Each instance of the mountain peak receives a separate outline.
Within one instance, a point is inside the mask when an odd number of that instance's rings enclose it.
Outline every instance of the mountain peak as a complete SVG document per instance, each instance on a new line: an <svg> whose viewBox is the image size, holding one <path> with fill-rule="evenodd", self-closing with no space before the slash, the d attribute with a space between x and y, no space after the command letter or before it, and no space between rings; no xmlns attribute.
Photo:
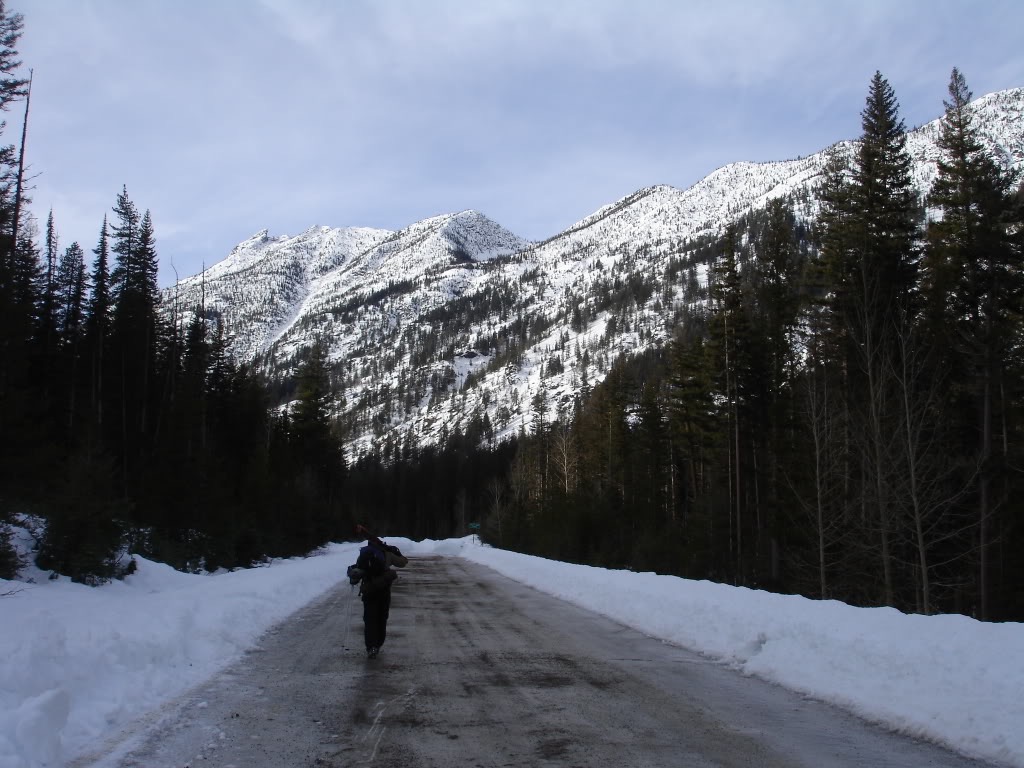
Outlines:
<svg viewBox="0 0 1024 768"><path fill-rule="evenodd" d="M466 210L452 215L442 227L445 238L450 242L452 254L461 260L475 261L488 261L501 256L507 256L527 248L531 243L507 230L485 215L475 210Z"/></svg>

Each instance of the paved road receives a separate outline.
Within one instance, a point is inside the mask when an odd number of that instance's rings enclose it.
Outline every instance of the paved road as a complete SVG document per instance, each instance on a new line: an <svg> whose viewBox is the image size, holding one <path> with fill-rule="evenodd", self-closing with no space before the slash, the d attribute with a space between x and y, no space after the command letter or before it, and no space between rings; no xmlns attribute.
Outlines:
<svg viewBox="0 0 1024 768"><path fill-rule="evenodd" d="M361 605L346 585L329 593L271 631L243 661L188 694L107 749L107 754L75 762L77 766L171 768L218 766L225 768L379 766L389 768L555 766L667 767L746 766L753 768L846 766L963 768L982 765L869 725L834 708L741 674L515 583L483 567L458 559L413 558L395 586L388 640L376 661L363 658Z"/></svg>

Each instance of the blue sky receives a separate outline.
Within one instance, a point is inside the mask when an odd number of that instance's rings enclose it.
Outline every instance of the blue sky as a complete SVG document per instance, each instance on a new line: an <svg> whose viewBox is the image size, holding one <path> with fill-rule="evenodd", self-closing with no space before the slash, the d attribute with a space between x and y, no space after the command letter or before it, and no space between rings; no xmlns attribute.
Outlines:
<svg viewBox="0 0 1024 768"><path fill-rule="evenodd" d="M892 84L909 128L940 116L950 69L959 66L975 95L1024 85L1024 2L948 0L819 1L372 0L7 0L7 9L26 16L20 58L35 73L27 155L34 177L33 210L41 225L52 207L63 247L77 239L89 253L122 184L140 209L152 209L163 284L217 262L236 244L264 227L274 234L296 234L314 225L398 228L437 214L475 208L524 238L541 239L557 233L600 207L651 183L687 187L729 162L780 160L813 153L840 139L856 137L868 83L877 68ZM15 105L3 138L14 143L21 118Z"/></svg>

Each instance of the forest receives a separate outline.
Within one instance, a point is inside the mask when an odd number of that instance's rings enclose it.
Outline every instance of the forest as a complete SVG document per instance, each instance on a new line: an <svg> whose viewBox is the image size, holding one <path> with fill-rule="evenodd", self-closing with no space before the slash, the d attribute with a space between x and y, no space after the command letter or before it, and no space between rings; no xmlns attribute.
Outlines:
<svg viewBox="0 0 1024 768"><path fill-rule="evenodd" d="M38 529L37 566L91 585L122 575L133 567L126 553L138 553L189 571L251 565L267 557L302 554L352 533L342 502L343 454L328 413L327 371L313 355L290 383L295 403L285 414L272 411L267 381L251 367L226 356L223 329L200 306L190 322L160 314L155 226L149 210L141 211L125 189L114 196L110 217L97 224L97 239L87 263L85 249L75 241L62 250L52 211L41 238L27 211L23 129L19 145L4 146L0 160L0 396L0 576L11 577L19 564L10 543L10 522L17 515ZM18 76L17 43L25 21L0 5L0 108L24 107L24 126L29 127L30 81Z"/></svg>
<svg viewBox="0 0 1024 768"><path fill-rule="evenodd" d="M701 300L685 308L668 347L618 361L600 385L582 388L571 413L553 414L542 389L532 401L533 421L510 442L480 453L485 425L477 423L442 449L405 450L397 462L366 461L352 470L365 479L382 472L391 481L351 487L352 498L381 498L397 531L463 531L464 509L478 510L485 542L560 560L664 573L920 613L957 612L992 621L1024 618L1021 420L1022 412L1022 186L983 149L969 107L971 93L962 74L952 70L942 124L938 178L927 201L914 193L896 94L879 72L872 78L862 115L863 134L851 159L836 153L821 190L822 214L811 228L798 223L784 198L738 220L720 240L699 245L713 267Z"/></svg>
<svg viewBox="0 0 1024 768"><path fill-rule="evenodd" d="M720 238L694 245L679 273L691 286L691 302L672 311L672 343L616 362L601 383L583 383L570 409L551 404L542 389L531 402L532 419L512 438L496 443L486 414L440 445L395 444L347 461L345 446L360 422L338 416L331 368L319 344L304 354L294 372L230 358L220 317L201 304L186 318L160 310L155 219L121 188L88 253L78 242L63 247L52 211L42 231L27 213L26 137L30 138L30 80L20 76L17 45L24 21L0 4L0 105L12 118L0 155L0 577L12 577L20 566L9 540L13 521L38 529L37 566L92 585L130 573L132 552L191 571L252 566L269 557L305 554L330 541L350 538L358 521L384 534L430 539L466 535L474 523L487 543L548 558L661 573L920 613L959 612L986 620L1024 619L1024 517L1022 483L1024 186L981 145L966 79L954 68L944 101L938 179L924 201L916 194L896 95L880 72L871 80L862 113L862 132L852 156L836 152L820 191L821 213L808 224L783 197L737 220ZM612 287L601 309L614 330L619 312L657 289L653 283ZM695 262L709 265L707 284L696 286ZM574 311L573 330L589 320ZM449 317L430 318L442 331Z"/></svg>

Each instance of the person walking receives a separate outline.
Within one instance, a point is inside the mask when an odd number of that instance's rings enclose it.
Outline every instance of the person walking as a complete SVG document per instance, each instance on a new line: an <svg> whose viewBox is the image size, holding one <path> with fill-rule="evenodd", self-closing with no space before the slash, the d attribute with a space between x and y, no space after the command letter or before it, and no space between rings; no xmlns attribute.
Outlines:
<svg viewBox="0 0 1024 768"><path fill-rule="evenodd" d="M366 546L361 548L356 563L348 568L349 583L360 584L360 593L363 603L364 636L367 655L370 659L376 658L385 640L391 600L391 586L398 576L392 567L406 567L408 560L396 546L390 545L375 536L369 536Z"/></svg>

